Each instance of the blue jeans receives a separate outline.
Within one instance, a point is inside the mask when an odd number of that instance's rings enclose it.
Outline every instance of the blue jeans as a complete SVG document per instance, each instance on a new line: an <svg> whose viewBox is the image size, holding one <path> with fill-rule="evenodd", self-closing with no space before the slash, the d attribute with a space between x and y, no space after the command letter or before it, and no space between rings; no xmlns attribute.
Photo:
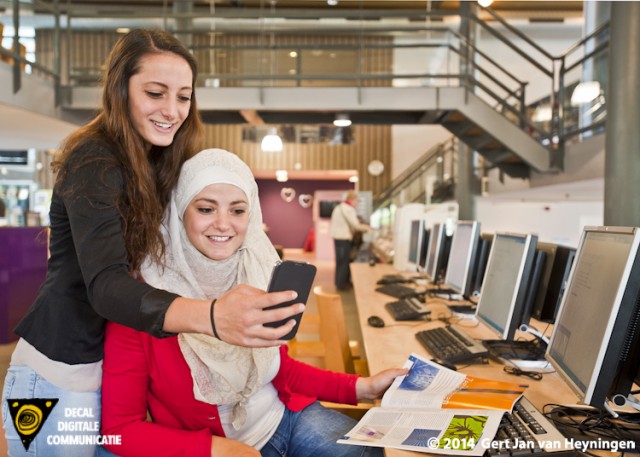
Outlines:
<svg viewBox="0 0 640 457"><path fill-rule="evenodd" d="M31 368L19 365L9 367L2 394L2 418L8 447L9 457L27 456L32 457L104 457L113 455L100 446L93 444L77 444L89 436L95 436L100 434L101 400L101 390L90 392L71 392L53 385L48 382ZM26 451L23 445L10 412L9 406L11 399L58 399L35 437ZM67 444L70 438L74 440L76 444ZM26 424L29 420L29 415L26 415Z"/></svg>
<svg viewBox="0 0 640 457"><path fill-rule="evenodd" d="M270 440L261 450L262 457L368 457L381 457L385 454L382 448L365 447L335 443L357 424L355 420L336 411L326 408L316 402L301 411L296 413L286 409L283 417L276 431Z"/></svg>

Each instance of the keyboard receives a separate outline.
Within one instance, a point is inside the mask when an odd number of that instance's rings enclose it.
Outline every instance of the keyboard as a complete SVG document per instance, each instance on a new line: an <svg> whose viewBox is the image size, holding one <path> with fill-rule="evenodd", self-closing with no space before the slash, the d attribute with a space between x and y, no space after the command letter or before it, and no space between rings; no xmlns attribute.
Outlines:
<svg viewBox="0 0 640 457"><path fill-rule="evenodd" d="M446 306L450 309L449 310L455 313L464 314L475 314L476 309L476 305L472 304L449 304Z"/></svg>
<svg viewBox="0 0 640 457"><path fill-rule="evenodd" d="M568 445L563 434L525 397L521 397L514 407L513 412L504 414L492 445L485 452L483 457L562 457L577 456L577 452Z"/></svg>
<svg viewBox="0 0 640 457"><path fill-rule="evenodd" d="M385 308L396 321L422 320L432 312L421 302L416 298L412 298L408 298L386 303Z"/></svg>
<svg viewBox="0 0 640 457"><path fill-rule="evenodd" d="M399 275L390 275L386 276L381 277L383 278L378 279L377 283L378 285L389 284L395 284L403 282L413 282L413 279L404 277L405 276Z"/></svg>
<svg viewBox="0 0 640 457"><path fill-rule="evenodd" d="M488 351L482 344L475 341L462 330L456 326L450 325L445 326L416 332L416 337L421 344L425 347L432 357L453 364L467 362L473 362L488 356Z"/></svg>
<svg viewBox="0 0 640 457"><path fill-rule="evenodd" d="M429 289L429 293L435 294L452 295L459 295L460 293L461 292L448 288L434 288L430 290Z"/></svg>
<svg viewBox="0 0 640 457"><path fill-rule="evenodd" d="M375 289L377 291L393 297L402 299L403 298L414 297L423 293L412 287L402 285L402 284L393 283L391 284L385 284Z"/></svg>
<svg viewBox="0 0 640 457"><path fill-rule="evenodd" d="M506 359L529 360L545 360L546 345L537 340L531 341L517 340L513 341L501 340L484 340L483 344L488 350L490 354L498 358Z"/></svg>

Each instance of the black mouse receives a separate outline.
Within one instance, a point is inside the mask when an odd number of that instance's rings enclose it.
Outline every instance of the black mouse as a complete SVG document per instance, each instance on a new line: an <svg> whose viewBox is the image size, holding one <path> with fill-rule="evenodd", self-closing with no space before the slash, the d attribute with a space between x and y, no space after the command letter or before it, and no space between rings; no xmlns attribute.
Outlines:
<svg viewBox="0 0 640 457"><path fill-rule="evenodd" d="M369 325L373 327L380 328L385 326L385 324L384 320L380 317L375 315L370 315L372 316L369 316L367 321Z"/></svg>

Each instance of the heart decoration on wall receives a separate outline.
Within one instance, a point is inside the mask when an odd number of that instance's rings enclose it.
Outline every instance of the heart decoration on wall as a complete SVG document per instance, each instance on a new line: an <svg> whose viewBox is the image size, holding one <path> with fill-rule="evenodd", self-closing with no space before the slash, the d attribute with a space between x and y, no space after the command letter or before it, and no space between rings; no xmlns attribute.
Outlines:
<svg viewBox="0 0 640 457"><path fill-rule="evenodd" d="M298 199L299 201L300 206L304 208L308 208L311 206L313 199L312 195L308 194L301 194Z"/></svg>
<svg viewBox="0 0 640 457"><path fill-rule="evenodd" d="M289 187L284 187L283 189L282 187L280 194L282 199L288 203L292 202L296 195L296 193L294 189Z"/></svg>

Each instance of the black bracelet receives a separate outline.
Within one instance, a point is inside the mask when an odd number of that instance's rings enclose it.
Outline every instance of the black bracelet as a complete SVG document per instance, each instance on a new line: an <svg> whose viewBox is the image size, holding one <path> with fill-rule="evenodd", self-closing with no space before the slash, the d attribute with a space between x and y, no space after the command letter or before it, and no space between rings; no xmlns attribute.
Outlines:
<svg viewBox="0 0 640 457"><path fill-rule="evenodd" d="M211 326L213 334L217 339L221 340L217 332L214 320L214 306L217 300L217 298L211 302L210 309L210 316Z"/></svg>

